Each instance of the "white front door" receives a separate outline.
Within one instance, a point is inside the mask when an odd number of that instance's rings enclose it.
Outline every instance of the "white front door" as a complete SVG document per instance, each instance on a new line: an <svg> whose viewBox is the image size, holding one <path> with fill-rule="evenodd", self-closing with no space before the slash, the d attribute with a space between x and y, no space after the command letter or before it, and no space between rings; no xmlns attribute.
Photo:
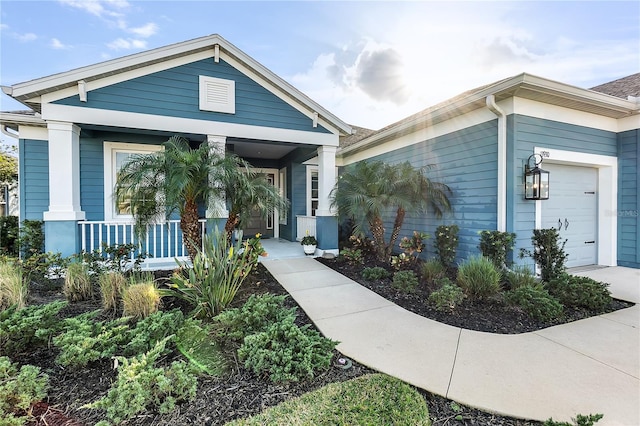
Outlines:
<svg viewBox="0 0 640 426"><path fill-rule="evenodd" d="M597 264L598 230L597 216L598 196L598 172L597 168L554 164L546 164L542 167L550 172L550 192L549 199L541 201L542 211L542 228L557 228L562 238L567 240L565 252L569 255L566 264L567 268L588 265Z"/></svg>

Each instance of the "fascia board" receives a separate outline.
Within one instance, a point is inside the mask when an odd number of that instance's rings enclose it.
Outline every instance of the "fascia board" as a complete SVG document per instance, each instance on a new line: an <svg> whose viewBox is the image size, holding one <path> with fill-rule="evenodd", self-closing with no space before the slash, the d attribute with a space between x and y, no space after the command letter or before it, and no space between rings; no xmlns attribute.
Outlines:
<svg viewBox="0 0 640 426"><path fill-rule="evenodd" d="M30 115L10 113L0 112L0 122L4 125L24 125L31 126L46 127L46 122L42 118Z"/></svg>

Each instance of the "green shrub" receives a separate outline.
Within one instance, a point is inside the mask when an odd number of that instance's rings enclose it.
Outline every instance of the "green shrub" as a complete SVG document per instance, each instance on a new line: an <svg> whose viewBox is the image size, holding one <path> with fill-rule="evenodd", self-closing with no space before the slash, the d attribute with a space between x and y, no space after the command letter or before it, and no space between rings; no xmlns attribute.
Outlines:
<svg viewBox="0 0 640 426"><path fill-rule="evenodd" d="M271 324L279 322L288 317L295 317L297 308L286 308L283 303L287 296L283 295L278 296L270 293L266 293L261 295L251 295L242 307L226 310L215 317L215 321L221 326L222 334L226 337L238 341L242 341L246 336L260 332L265 331Z"/></svg>
<svg viewBox="0 0 640 426"><path fill-rule="evenodd" d="M257 257L251 254L251 246L243 245L242 241L237 241L234 246L222 233L215 233L210 237L205 237L203 244L205 250L198 250L191 268L186 264L181 264L182 272L173 275L170 286L172 289L171 294L186 301L194 307L193 315L200 318L212 318L226 308L233 300L243 282L257 263Z"/></svg>
<svg viewBox="0 0 640 426"><path fill-rule="evenodd" d="M6 255L8 256L17 257L19 253L19 224L17 216L0 216L0 255Z"/></svg>
<svg viewBox="0 0 640 426"><path fill-rule="evenodd" d="M141 412L151 410L158 410L162 415L173 411L177 402L189 400L195 396L197 388L197 380L194 373L187 364L181 361L174 362L167 368L154 367L155 360L165 351L166 339L156 343L153 349L146 353L130 359L122 357L117 357L119 365L117 379L105 397L84 407L87 408L97 408L106 410L106 417L111 422L117 424L129 419Z"/></svg>
<svg viewBox="0 0 640 426"><path fill-rule="evenodd" d="M413 271L399 271L394 273L393 277L392 286L397 289L404 292L411 293L415 292L417 288L418 284L418 279L416 275Z"/></svg>
<svg viewBox="0 0 640 426"><path fill-rule="evenodd" d="M62 257L61 253L54 253L48 252L46 253L35 253L30 256L21 260L21 265L23 269L23 273L28 281L35 281L39 283L48 283L51 278L59 278L63 276L70 264L70 258Z"/></svg>
<svg viewBox="0 0 640 426"><path fill-rule="evenodd" d="M361 249L343 248L339 254L340 258L350 263L355 264L362 264L364 260L364 257Z"/></svg>
<svg viewBox="0 0 640 426"><path fill-rule="evenodd" d="M362 272L362 278L369 281L374 281L383 279L389 277L389 272L382 267L365 267Z"/></svg>
<svg viewBox="0 0 640 426"><path fill-rule="evenodd" d="M425 249L425 245L424 240L428 239L430 236L426 233L414 231L411 237L403 237L399 243L399 247L403 249L404 253L412 259L412 263L416 263L420 255Z"/></svg>
<svg viewBox="0 0 640 426"><path fill-rule="evenodd" d="M108 271L124 273L129 268L129 264L133 262L131 269L135 271L139 270L141 264L149 255L145 252L137 252L138 246L132 243L124 244L115 244L109 245L103 241L101 247L89 252L84 251L74 257L77 261L85 264L92 274L99 275ZM133 259L134 252L137 256Z"/></svg>
<svg viewBox="0 0 640 426"><path fill-rule="evenodd" d="M329 368L333 351L337 343L320 335L317 331L309 329L309 325L298 327L293 316L287 316L281 320L268 326L267 330L246 336L244 342L238 351L238 356L244 363L245 368L252 370L257 374L266 374L274 382L280 382L295 381L312 378L317 370Z"/></svg>
<svg viewBox="0 0 640 426"><path fill-rule="evenodd" d="M603 414L591 414L587 415L577 414L576 418L572 418L572 422L559 422L555 421L551 418L544 422L542 426L592 426L604 417Z"/></svg>
<svg viewBox="0 0 640 426"><path fill-rule="evenodd" d="M122 273L115 271L109 271L99 275L99 283L102 299L103 309L107 311L117 311L123 292L127 285L126 279Z"/></svg>
<svg viewBox="0 0 640 426"><path fill-rule="evenodd" d="M237 420L228 424L228 426L249 425L289 425L293 426L310 425L378 425L413 426L431 426L428 409L425 399L415 388L395 378L381 374L370 374L343 382L329 384L321 388L267 409L253 417Z"/></svg>
<svg viewBox="0 0 640 426"><path fill-rule="evenodd" d="M437 227L435 236L436 235L434 243L437 255L441 263L446 267L450 267L455 263L457 247L458 247L458 235L459 229L458 225L442 225Z"/></svg>
<svg viewBox="0 0 640 426"><path fill-rule="evenodd" d="M32 305L18 310L15 305L5 310L0 312L0 354L15 355L30 346L38 346L47 343L50 337L60 329L60 325L57 315L60 310L68 304L62 300L43 305Z"/></svg>
<svg viewBox="0 0 640 426"><path fill-rule="evenodd" d="M156 343L176 333L185 320L182 312L176 309L168 312L157 312L139 321L132 328L128 323L128 318L122 318L107 322L96 321L95 318L99 311L92 312L63 320L64 332L53 339L54 345L61 350L56 362L62 365L77 369L84 367L90 362L116 355L135 356L151 350Z"/></svg>
<svg viewBox="0 0 640 426"><path fill-rule="evenodd" d="M93 320L100 311L96 311L65 319L63 323L63 332L53 338L53 343L61 351L55 361L60 365L77 369L86 367L88 363L104 358L108 358L116 354L118 348L125 340L125 332L129 329L123 318L105 323Z"/></svg>
<svg viewBox="0 0 640 426"><path fill-rule="evenodd" d="M479 248L484 256L491 260L498 269L504 268L507 264L507 254L514 248L516 237L516 233L484 230L480 232L480 241Z"/></svg>
<svg viewBox="0 0 640 426"><path fill-rule="evenodd" d="M563 313L563 307L561 303L549 294L549 293L541 284L533 286L525 285L517 288L506 293L506 300L510 303L519 306L529 315L538 320L545 322L556 319Z"/></svg>
<svg viewBox="0 0 640 426"><path fill-rule="evenodd" d="M500 290L500 283L501 275L499 271L490 260L482 256L472 256L460 265L458 269L457 278L458 285L469 295L474 298L485 298L497 294Z"/></svg>
<svg viewBox="0 0 640 426"><path fill-rule="evenodd" d="M48 376L40 372L40 368L29 365L24 365L18 370L16 366L6 357L0 357L0 424L7 425L21 425L26 422L29 409L33 403L40 401L46 397L48 386Z"/></svg>
<svg viewBox="0 0 640 426"><path fill-rule="evenodd" d="M610 292L608 289L609 284L596 281L590 278L586 277L573 276L565 273L560 275L546 284L550 294L560 301L565 306L570 307L583 308L599 312L606 310L611 305L612 299Z"/></svg>
<svg viewBox="0 0 640 426"><path fill-rule="evenodd" d="M420 271L422 278L428 282L432 282L437 280L446 276L446 269L442 263L437 259L432 259L428 260L421 265Z"/></svg>
<svg viewBox="0 0 640 426"><path fill-rule="evenodd" d="M93 286L88 269L83 263L71 263L67 269L63 289L64 294L68 301L74 302L79 301L90 300L93 296Z"/></svg>
<svg viewBox="0 0 640 426"><path fill-rule="evenodd" d="M26 282L23 278L22 269L12 262L0 261L0 310L4 310L10 306L15 305L19 310L25 306L28 292L28 287Z"/></svg>
<svg viewBox="0 0 640 426"><path fill-rule="evenodd" d="M150 350L154 347L156 343L168 337L177 333L185 321L183 313L178 308L167 312L159 311L154 313L145 318L138 321L135 325L127 330L122 341L122 349L118 352L125 356L133 356L141 354Z"/></svg>
<svg viewBox="0 0 640 426"><path fill-rule="evenodd" d="M464 294L462 289L453 283L447 278L443 278L441 288L429 294L429 302L433 303L438 311L453 311L464 299Z"/></svg>
<svg viewBox="0 0 640 426"><path fill-rule="evenodd" d="M161 295L155 283L151 281L149 282L140 282L132 284L126 287L122 294L123 316L130 317L137 319L145 318L158 311L161 300Z"/></svg>
<svg viewBox="0 0 640 426"><path fill-rule="evenodd" d="M177 349L199 370L213 376L221 376L228 368L227 362L217 342L211 335L210 326L206 326L199 320L191 319L187 319L179 329L176 335L175 341Z"/></svg>
<svg viewBox="0 0 640 426"><path fill-rule="evenodd" d="M412 257L405 253L401 253L397 256L391 256L391 265L394 269L398 271L403 270L407 270L413 267L414 263L415 265L416 258Z"/></svg>
<svg viewBox="0 0 640 426"><path fill-rule="evenodd" d="M548 282L564 273L566 269L565 264L568 256L564 250L567 240L562 241L559 232L554 228L548 229L534 229L532 239L534 250L530 251L521 248L520 255L521 258L525 256L531 257L541 269L541 277L544 282Z"/></svg>
<svg viewBox="0 0 640 426"><path fill-rule="evenodd" d="M504 277L511 290L514 290L524 286L528 286L530 287L535 286L539 284L539 282L532 271L526 266L516 266L509 270L504 273Z"/></svg>
<svg viewBox="0 0 640 426"><path fill-rule="evenodd" d="M28 220L26 219L22 221L20 229L20 235L19 239L20 247L20 251L24 259L28 259L35 254L43 253L44 249L45 236L44 233L44 222L40 220Z"/></svg>

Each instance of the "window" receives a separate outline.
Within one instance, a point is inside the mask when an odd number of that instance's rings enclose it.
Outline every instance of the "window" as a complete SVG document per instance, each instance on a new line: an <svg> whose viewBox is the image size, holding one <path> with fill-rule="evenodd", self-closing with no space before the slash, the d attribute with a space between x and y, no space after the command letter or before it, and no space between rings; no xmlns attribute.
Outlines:
<svg viewBox="0 0 640 426"><path fill-rule="evenodd" d="M199 106L200 110L235 114L235 81L205 76L200 75L199 78Z"/></svg>
<svg viewBox="0 0 640 426"><path fill-rule="evenodd" d="M118 204L114 198L114 189L118 171L131 155L140 154L148 154L161 150L163 146L157 145L150 145L126 143L104 142L104 215L105 220L131 220L132 217L129 203L125 200Z"/></svg>
<svg viewBox="0 0 640 426"><path fill-rule="evenodd" d="M279 170L279 190L280 196L284 198L284 199L288 199L286 180L287 169L286 167ZM279 225L287 225L288 217L288 209L284 209L283 211L279 211Z"/></svg>
<svg viewBox="0 0 640 426"><path fill-rule="evenodd" d="M307 216L316 216L316 211L318 207L319 191L318 168L307 166Z"/></svg>

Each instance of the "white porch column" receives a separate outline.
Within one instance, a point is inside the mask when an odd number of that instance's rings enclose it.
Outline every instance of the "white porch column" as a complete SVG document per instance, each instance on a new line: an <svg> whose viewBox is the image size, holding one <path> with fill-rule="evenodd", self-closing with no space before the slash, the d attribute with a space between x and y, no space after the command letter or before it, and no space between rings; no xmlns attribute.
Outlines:
<svg viewBox="0 0 640 426"><path fill-rule="evenodd" d="M210 224L213 226L208 226L209 230L212 230L217 225L222 232L224 224L229 214L226 204L226 200L224 194L218 197L210 197L207 201L207 206L206 217L209 222L216 222ZM207 135L207 143L209 147L209 152L217 155L224 156L225 154L226 137L217 135ZM221 182L215 182L213 176L210 176L209 185L219 187Z"/></svg>
<svg viewBox="0 0 640 426"><path fill-rule="evenodd" d="M80 146L79 142L80 128L72 123L51 121L46 124L48 129L49 191L49 210L43 213L43 221L76 221L85 219L85 212L81 211L80 200Z"/></svg>
<svg viewBox="0 0 640 426"><path fill-rule="evenodd" d="M318 187L319 191L318 198L318 207L316 211L316 216L335 216L335 211L330 206L330 201L329 196L335 184L337 179L335 155L338 147L332 146L322 146L317 149L318 155Z"/></svg>
<svg viewBox="0 0 640 426"><path fill-rule="evenodd" d="M316 211L316 236L319 242L318 247L322 253L331 252L337 255L338 251L338 220L334 210L330 206L330 194L336 182L337 178L335 155L337 148L336 146L323 146L318 148L318 207Z"/></svg>

